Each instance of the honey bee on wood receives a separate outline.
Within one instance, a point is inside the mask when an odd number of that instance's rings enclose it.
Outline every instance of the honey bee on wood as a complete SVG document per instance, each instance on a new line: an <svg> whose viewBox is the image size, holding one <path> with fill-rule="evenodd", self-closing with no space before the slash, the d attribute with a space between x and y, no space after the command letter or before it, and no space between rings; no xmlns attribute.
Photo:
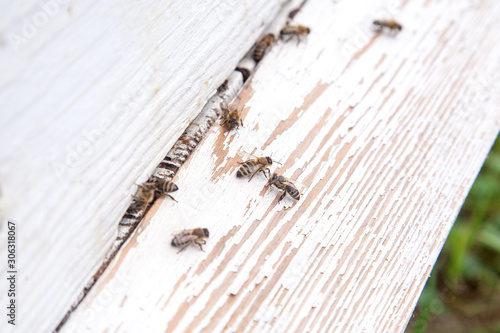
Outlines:
<svg viewBox="0 0 500 333"><path fill-rule="evenodd" d="M288 39L284 42L288 42L291 38L296 37L297 39L297 43L299 43L302 37L306 36L310 33L310 29L311 28L300 25L293 25L287 24L280 32L280 39L284 40L285 36L288 36Z"/></svg>
<svg viewBox="0 0 500 333"><path fill-rule="evenodd" d="M155 191L164 196L168 196L169 197L176 202L178 201L169 194L169 193L177 191L178 189L177 185L171 181L164 179L156 180L153 182L144 183L142 186L146 187L154 192Z"/></svg>
<svg viewBox="0 0 500 333"><path fill-rule="evenodd" d="M264 36L260 39L260 40L256 45L253 56L253 59L257 62L259 62L263 57L265 53L270 46L272 46L276 40L275 36L272 34L268 34Z"/></svg>
<svg viewBox="0 0 500 333"><path fill-rule="evenodd" d="M393 20L376 20L372 22L375 27L375 32L380 32L384 30L389 30L392 34L396 34L402 30L402 25L397 22Z"/></svg>
<svg viewBox="0 0 500 333"><path fill-rule="evenodd" d="M135 213L141 210L144 213L148 206L154 199L154 190L147 185L141 184L143 185L139 185L139 189L137 193L133 196L134 201L130 207L130 211L134 212Z"/></svg>
<svg viewBox="0 0 500 333"><path fill-rule="evenodd" d="M279 202L284 198L287 193L294 199L297 200L301 199L300 198L300 193L299 191L293 183L288 179L281 175L279 175L275 173L274 172L272 176L267 182L266 186L270 186L272 185L281 190L283 190L283 192L278 201Z"/></svg>
<svg viewBox="0 0 500 333"><path fill-rule="evenodd" d="M266 178L269 178L270 174L270 170L268 167L272 165L273 161L271 157L267 156L266 157L262 157L249 160L245 162L240 162L240 166L237 172L236 176L240 178L247 176L251 174L249 181L252 179L255 174L262 171ZM279 162L274 161L278 164Z"/></svg>
<svg viewBox="0 0 500 333"><path fill-rule="evenodd" d="M207 244L205 239L209 237L209 233L208 229L204 228L197 228L193 229L185 230L175 235L172 240L171 245L175 247L183 247L176 253L178 253L185 249L189 245L193 243L198 245L203 252L204 252L202 245Z"/></svg>
<svg viewBox="0 0 500 333"><path fill-rule="evenodd" d="M228 107L223 101L220 105L221 106L222 114L221 118L222 120L221 125L225 126L230 130L232 130L239 127L239 126L243 126L243 123L239 113L240 113L239 107L231 103Z"/></svg>

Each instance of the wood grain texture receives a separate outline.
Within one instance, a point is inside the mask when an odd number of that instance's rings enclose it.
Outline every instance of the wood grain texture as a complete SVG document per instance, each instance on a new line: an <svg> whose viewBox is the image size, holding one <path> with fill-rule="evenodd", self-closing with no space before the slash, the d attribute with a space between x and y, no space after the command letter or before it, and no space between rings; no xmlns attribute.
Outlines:
<svg viewBox="0 0 500 333"><path fill-rule="evenodd" d="M154 171L148 182L150 184L161 179L171 181L179 169L190 156L193 151L208 132L213 124L216 123L221 115L221 107L222 103L230 103L242 88L243 84L243 74L236 69L229 77L223 87L209 101L200 113L184 131L172 148ZM148 210L157 198L154 193L150 203L140 205L141 209L137 210L137 203L136 198L118 224L116 239L108 250L99 267L85 285L74 302L64 315L54 331L56 333L60 331L72 314L78 307L108 268L109 264L114 260L117 254L135 231L145 216Z"/></svg>
<svg viewBox="0 0 500 333"><path fill-rule="evenodd" d="M65 327L65 332L179 332L186 331L331 332L392 332L403 331L463 201L500 127L498 76L500 7L496 2L406 1L390 5L384 2L310 0L294 20L311 27L311 35L301 43L278 44L266 56L238 98L244 106L244 128L227 134L221 127L212 130L174 179L183 190L176 193L177 205L170 200L158 201L107 273ZM289 198L278 204L279 190L263 188L266 180L260 173L250 182L235 177L241 152L270 156L284 164L274 169L303 184L301 201L295 202ZM170 246L171 233L198 226L211 230L205 253L193 246L180 253ZM370 22L384 13L394 16L405 26L398 36L377 35L370 31Z"/></svg>
<svg viewBox="0 0 500 333"><path fill-rule="evenodd" d="M53 329L100 263L116 237L118 223L132 199L136 184L146 180L177 139L235 67L269 23L288 1L253 1L251 6L241 2L206 1L193 3L188 1L98 2L49 0L40 2L32 1L16 5L1 3L0 37L0 102L2 106L0 140L0 211L3 234L8 218L17 221L19 226L19 303L19 330L29 330L35 327L42 331ZM6 284L0 284L0 294L6 295ZM1 247L0 254L5 257L5 247Z"/></svg>

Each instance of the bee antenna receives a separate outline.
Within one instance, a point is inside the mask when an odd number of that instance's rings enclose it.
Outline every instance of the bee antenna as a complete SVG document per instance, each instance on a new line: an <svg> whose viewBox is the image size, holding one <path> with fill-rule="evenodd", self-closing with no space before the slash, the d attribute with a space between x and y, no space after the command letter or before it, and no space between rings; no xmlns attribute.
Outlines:
<svg viewBox="0 0 500 333"><path fill-rule="evenodd" d="M276 164L283 165L279 162L274 160L275 159L271 156L269 156L271 159L273 163L278 163Z"/></svg>

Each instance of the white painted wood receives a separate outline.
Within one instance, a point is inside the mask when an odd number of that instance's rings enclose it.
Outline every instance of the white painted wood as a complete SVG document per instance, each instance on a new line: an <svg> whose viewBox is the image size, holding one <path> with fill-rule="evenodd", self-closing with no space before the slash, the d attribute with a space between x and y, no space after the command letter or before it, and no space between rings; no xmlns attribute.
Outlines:
<svg viewBox="0 0 500 333"><path fill-rule="evenodd" d="M7 219L18 221L19 274L18 319L17 331L31 331L35 327L42 331L53 329L100 263L116 236L116 227L135 191L135 184L145 180L169 150L174 142L254 43L265 28L287 1L254 1L250 4L238 1L99 2L49 0L39 2L33 1L20 4L3 1L0 19L0 103L2 107L0 139L0 210L3 235ZM6 293L6 284L2 283L0 289L3 298ZM5 246L1 246L0 256L6 258Z"/></svg>
<svg viewBox="0 0 500 333"><path fill-rule="evenodd" d="M63 332L218 332L222 331L289 332L403 332L434 263L470 187L500 127L498 74L500 5L494 1L471 2L446 0L438 2L404 1L395 5L385 1L343 1L309 0L295 21L311 27L311 35L302 43L277 44L263 60L239 97L244 105L244 128L229 134L219 127L212 130L174 179L182 190L176 193L177 204L169 200L158 201L114 263L65 326ZM274 169L304 184L302 199L296 203L289 198L278 204L279 190L262 188L267 180L259 174L250 182L234 177L242 151L271 156L284 164ZM171 234L179 230L205 226L211 233L204 252L193 246L179 254L170 246ZM394 16L405 26L399 36L374 35L369 26L372 19L385 15Z"/></svg>

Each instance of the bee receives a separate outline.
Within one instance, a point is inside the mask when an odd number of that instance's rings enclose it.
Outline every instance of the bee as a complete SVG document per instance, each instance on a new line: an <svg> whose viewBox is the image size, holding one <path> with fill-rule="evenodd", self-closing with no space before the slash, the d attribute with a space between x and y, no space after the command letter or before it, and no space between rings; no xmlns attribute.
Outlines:
<svg viewBox="0 0 500 333"><path fill-rule="evenodd" d="M402 29L402 25L397 22L393 20L376 20L372 22L375 27L375 32L380 32L386 29L390 31L394 34L399 33Z"/></svg>
<svg viewBox="0 0 500 333"><path fill-rule="evenodd" d="M208 229L204 228L197 228L193 229L185 230L175 235L172 240L171 245L175 247L183 247L176 253L178 253L185 249L189 245L193 243L197 244L203 252L202 244L206 244L205 238L209 238L209 233Z"/></svg>
<svg viewBox="0 0 500 333"><path fill-rule="evenodd" d="M240 166L237 172L236 176L240 178L252 174L249 180L250 181L257 172L263 172L266 178L269 178L270 174L270 170L271 169L267 168L273 164L273 160L268 156L264 157L253 159L249 160L245 162L240 162ZM278 163L280 162L275 162Z"/></svg>
<svg viewBox="0 0 500 333"><path fill-rule="evenodd" d="M240 111L238 107L236 105L232 104L228 106L224 103L224 102L220 104L222 112L221 120L222 119L221 125L225 125L229 130L232 130L239 127L239 126L243 126L243 123L239 113Z"/></svg>
<svg viewBox="0 0 500 333"><path fill-rule="evenodd" d="M270 46L272 46L276 40L275 36L272 34L268 34L264 36L263 36L259 42L257 43L254 51L253 58L256 62L259 62L263 57L265 53Z"/></svg>
<svg viewBox="0 0 500 333"><path fill-rule="evenodd" d="M310 33L310 29L311 28L300 25L293 25L287 24L280 32L280 39L284 40L285 36L289 36L289 37L286 41L286 42L290 40L291 38L296 37L297 37L298 43L299 43L302 37L306 36Z"/></svg>
<svg viewBox="0 0 500 333"><path fill-rule="evenodd" d="M143 215L148 206L154 199L154 190L145 183L146 184L143 184L139 185L139 189L137 193L133 196L134 201L131 205L129 210L135 213L141 210L143 211Z"/></svg>
<svg viewBox="0 0 500 333"><path fill-rule="evenodd" d="M272 176L267 182L266 186L270 186L272 185L279 189L283 190L283 192L278 201L279 203L285 196L287 192L293 199L298 200L300 199L300 192L290 180L281 175L279 175L275 173L274 172Z"/></svg>
<svg viewBox="0 0 500 333"><path fill-rule="evenodd" d="M173 182L166 179L162 179L158 180L157 178L153 178L154 181L145 183L142 186L146 187L152 191L154 192L155 191L159 193L164 196L168 196L169 197L176 202L178 201L169 194L169 193L174 192L178 190L178 186L174 183Z"/></svg>

